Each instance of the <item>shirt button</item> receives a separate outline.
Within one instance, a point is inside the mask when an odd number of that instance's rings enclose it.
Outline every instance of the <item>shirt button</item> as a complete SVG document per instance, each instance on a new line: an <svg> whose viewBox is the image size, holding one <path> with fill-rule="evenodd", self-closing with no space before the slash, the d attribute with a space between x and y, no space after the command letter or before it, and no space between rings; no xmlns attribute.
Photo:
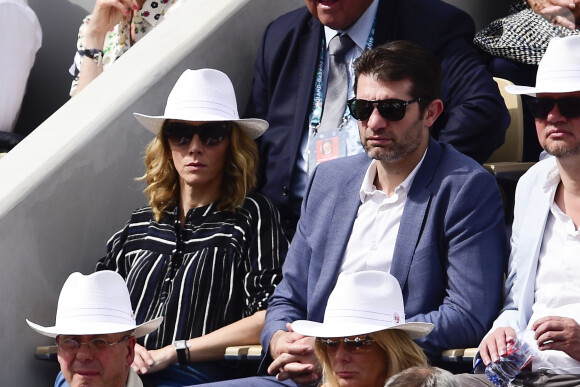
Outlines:
<svg viewBox="0 0 580 387"><path fill-rule="evenodd" d="M283 186L282 190L282 194L283 196L287 196L289 195L289 191L288 187L284 186Z"/></svg>

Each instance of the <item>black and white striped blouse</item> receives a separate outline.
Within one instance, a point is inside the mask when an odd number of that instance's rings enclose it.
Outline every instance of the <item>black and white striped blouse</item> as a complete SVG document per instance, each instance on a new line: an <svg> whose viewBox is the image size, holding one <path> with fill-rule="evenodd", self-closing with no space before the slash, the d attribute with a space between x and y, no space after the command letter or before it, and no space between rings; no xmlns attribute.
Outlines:
<svg viewBox="0 0 580 387"><path fill-rule="evenodd" d="M126 279L129 289L138 324L163 315L164 320L159 329L139 341L149 349L159 349L178 340L201 336L266 308L268 299L281 279L281 267L288 248L288 243L279 226L278 212L270 201L261 194L250 194L235 212L219 211L214 204L190 210L187 215L184 227L180 228L177 208L165 214L160 222L155 222L150 206L135 211L127 224L108 241L108 254L97 263L97 270L113 270L118 272Z"/></svg>

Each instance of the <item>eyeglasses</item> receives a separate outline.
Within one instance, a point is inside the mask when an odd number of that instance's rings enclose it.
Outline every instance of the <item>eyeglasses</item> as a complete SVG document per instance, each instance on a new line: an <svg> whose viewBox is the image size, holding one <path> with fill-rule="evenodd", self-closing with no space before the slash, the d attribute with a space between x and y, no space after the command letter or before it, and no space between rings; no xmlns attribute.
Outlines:
<svg viewBox="0 0 580 387"><path fill-rule="evenodd" d="M70 353L75 353L79 350L82 345L87 345L91 351L102 351L108 348L125 341L130 338L134 334L130 334L125 336L119 340L111 343L106 340L102 338L95 338L87 342L80 342L76 340L71 338L62 340L58 337L56 342L57 346L65 352Z"/></svg>
<svg viewBox="0 0 580 387"><path fill-rule="evenodd" d="M557 99L547 98L537 98L530 100L529 105L534 116L535 117L541 119L546 119L548 115L553 109L556 104L561 115L567 118L575 118L580 117L580 97L565 97Z"/></svg>
<svg viewBox="0 0 580 387"><path fill-rule="evenodd" d="M230 122L211 122L198 125L193 125L183 122L165 121L163 128L163 132L169 143L174 146L184 146L190 144L195 134L198 135L204 146L215 146L224 141L231 132L232 126Z"/></svg>
<svg viewBox="0 0 580 387"><path fill-rule="evenodd" d="M346 350L350 353L361 353L370 351L372 349L372 345L376 341L366 334L365 336L361 336L338 338L318 338L316 339L323 347L327 352L339 350L338 349L340 342L343 342Z"/></svg>
<svg viewBox="0 0 580 387"><path fill-rule="evenodd" d="M411 104L419 101L423 98L419 97L412 100L406 101L398 99L370 100L372 101L354 98L346 102L352 116L357 120L362 121L367 120L371 115L376 104L379 114L384 118L390 121L398 121L404 118L406 111L406 107Z"/></svg>

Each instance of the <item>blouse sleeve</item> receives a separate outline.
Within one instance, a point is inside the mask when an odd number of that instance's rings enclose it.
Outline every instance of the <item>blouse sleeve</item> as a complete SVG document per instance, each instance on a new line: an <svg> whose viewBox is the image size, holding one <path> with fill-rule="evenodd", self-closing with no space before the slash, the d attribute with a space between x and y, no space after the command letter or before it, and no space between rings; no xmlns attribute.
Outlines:
<svg viewBox="0 0 580 387"><path fill-rule="evenodd" d="M79 28L77 39L76 51L73 59L73 63L69 69L69 72L73 77L69 94L72 95L76 89L78 85L79 75L81 69L82 57L78 54L78 50L85 50L85 36L88 23L89 24L91 15L89 15L84 18L82 23Z"/></svg>
<svg viewBox="0 0 580 387"><path fill-rule="evenodd" d="M250 266L244 280L244 286L246 294L246 309L243 315L248 316L256 312L267 308L268 300L275 288L282 278L282 265L288 249L288 242L280 226L278 211L269 199L260 194L252 194L245 199L244 208L249 211L251 232L248 236L249 247L247 251L247 260Z"/></svg>
<svg viewBox="0 0 580 387"><path fill-rule="evenodd" d="M130 222L128 222L125 226L110 238L107 243L107 254L96 263L96 271L107 270L117 271L123 278L127 278L129 267L127 260L125 258L125 244L127 239Z"/></svg>

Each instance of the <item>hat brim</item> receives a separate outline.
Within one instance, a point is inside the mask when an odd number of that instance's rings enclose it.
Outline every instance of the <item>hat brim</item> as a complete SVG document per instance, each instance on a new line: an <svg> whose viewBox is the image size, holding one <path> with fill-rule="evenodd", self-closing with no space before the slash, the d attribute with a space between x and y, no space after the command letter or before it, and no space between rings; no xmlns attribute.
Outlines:
<svg viewBox="0 0 580 387"><path fill-rule="evenodd" d="M50 337L55 337L59 335L94 335L111 334L135 330L135 337L140 337L155 331L163 321L163 317L159 317L137 326L132 326L124 324L106 323L101 322L97 323L76 324L72 325L45 327L34 323L26 319L26 321L31 328L41 334Z"/></svg>
<svg viewBox="0 0 580 387"><path fill-rule="evenodd" d="M534 87L515 85L506 85L505 89L508 93L512 94L523 95L521 94L528 95L534 97L539 93L564 93L580 91L580 84L571 83L566 85L553 85L549 87Z"/></svg>
<svg viewBox="0 0 580 387"><path fill-rule="evenodd" d="M395 325L386 325L367 323L353 323L327 324L304 320L297 320L291 324L292 330L305 336L318 337L344 337L367 334L385 330L395 329L405 331L411 339L415 339L423 337L430 333L433 329L434 325L430 323L414 322L406 323Z"/></svg>
<svg viewBox="0 0 580 387"><path fill-rule="evenodd" d="M154 134L158 134L162 128L165 120L172 119L199 122L231 122L236 123L251 139L256 139L262 135L267 130L269 125L267 121L255 118L225 120L223 116L208 114L201 116L198 114L190 119L181 117L178 118L165 116L150 116L137 113L133 113L136 119L146 128Z"/></svg>

